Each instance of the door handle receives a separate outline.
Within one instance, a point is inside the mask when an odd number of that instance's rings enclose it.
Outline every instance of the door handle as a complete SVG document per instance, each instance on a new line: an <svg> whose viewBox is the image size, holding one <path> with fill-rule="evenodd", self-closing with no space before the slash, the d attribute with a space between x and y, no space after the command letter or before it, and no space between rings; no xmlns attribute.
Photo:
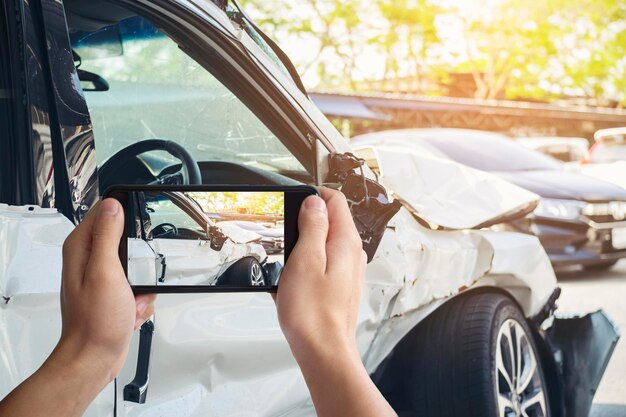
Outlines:
<svg viewBox="0 0 626 417"><path fill-rule="evenodd" d="M165 275L167 266L166 262L165 257L162 253L157 253L158 261L160 262L161 268L161 273L159 279L158 277L158 282L164 282L165 280Z"/></svg>
<svg viewBox="0 0 626 417"><path fill-rule="evenodd" d="M149 382L150 370L151 348L154 329L154 321L150 319L141 325L139 332L140 336L138 350L137 365L134 379L124 387L123 393L124 401L134 402L140 404L145 404Z"/></svg>

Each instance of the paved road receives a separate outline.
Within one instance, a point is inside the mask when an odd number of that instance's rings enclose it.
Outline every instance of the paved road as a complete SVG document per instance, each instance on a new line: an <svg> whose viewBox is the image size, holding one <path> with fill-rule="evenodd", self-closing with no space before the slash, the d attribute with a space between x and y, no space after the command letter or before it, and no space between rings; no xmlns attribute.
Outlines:
<svg viewBox="0 0 626 417"><path fill-rule="evenodd" d="M275 262L277 261L284 265L284 253L280 253L278 254L274 254L268 255L268 262Z"/></svg>
<svg viewBox="0 0 626 417"><path fill-rule="evenodd" d="M626 417L626 260L622 260L615 267L608 271L591 273L587 271L577 270L563 271L558 274L559 284L563 291L558 303L560 311L587 311L602 308L607 311L622 332L622 338L618 343L595 397L591 417Z"/></svg>

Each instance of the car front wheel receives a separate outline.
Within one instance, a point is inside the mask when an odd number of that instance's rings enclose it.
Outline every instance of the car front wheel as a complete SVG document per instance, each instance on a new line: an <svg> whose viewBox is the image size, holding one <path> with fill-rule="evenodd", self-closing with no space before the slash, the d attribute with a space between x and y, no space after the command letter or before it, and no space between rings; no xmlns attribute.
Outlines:
<svg viewBox="0 0 626 417"><path fill-rule="evenodd" d="M266 285L266 281L262 266L255 258L250 257L246 257L241 259L229 267L220 278L217 285L228 285L240 287L251 286L262 286Z"/></svg>
<svg viewBox="0 0 626 417"><path fill-rule="evenodd" d="M491 293L472 293L459 297L445 304L420 323L399 345L391 359L386 378L393 377L396 385L390 393L390 402L402 416L452 417L456 416L479 417L549 417L550 413L545 379L532 334L520 309L512 300L504 295Z"/></svg>

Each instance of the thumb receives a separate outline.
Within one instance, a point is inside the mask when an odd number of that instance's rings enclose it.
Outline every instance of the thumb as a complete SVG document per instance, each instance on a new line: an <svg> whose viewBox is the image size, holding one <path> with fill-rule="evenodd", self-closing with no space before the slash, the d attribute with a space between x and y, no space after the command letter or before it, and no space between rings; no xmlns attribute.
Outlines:
<svg viewBox="0 0 626 417"><path fill-rule="evenodd" d="M300 209L298 220L299 237L290 257L298 258L301 262L310 259L315 259L318 264L320 260L324 260L323 265L325 265L326 250L326 242L329 226L328 213L325 201L317 196L309 196L304 201Z"/></svg>
<svg viewBox="0 0 626 417"><path fill-rule="evenodd" d="M114 262L120 263L118 251L120 240L124 231L124 217L123 210L120 203L116 199L109 198L101 201L98 207L92 232L92 241L90 262L90 266L97 269L104 268L104 270L112 267Z"/></svg>

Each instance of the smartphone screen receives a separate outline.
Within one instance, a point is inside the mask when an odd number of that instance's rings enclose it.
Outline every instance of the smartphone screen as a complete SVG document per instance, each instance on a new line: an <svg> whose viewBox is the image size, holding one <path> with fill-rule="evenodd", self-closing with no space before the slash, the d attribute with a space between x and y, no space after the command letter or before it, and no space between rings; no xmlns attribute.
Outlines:
<svg viewBox="0 0 626 417"><path fill-rule="evenodd" d="M186 292L276 291L281 272L298 237L297 219L301 203L308 196L317 192L313 187L265 187L167 186L120 186L107 191L105 196L118 199L124 206L126 223L125 234L120 243L120 257L130 284L135 292L151 292L155 293Z"/></svg>

